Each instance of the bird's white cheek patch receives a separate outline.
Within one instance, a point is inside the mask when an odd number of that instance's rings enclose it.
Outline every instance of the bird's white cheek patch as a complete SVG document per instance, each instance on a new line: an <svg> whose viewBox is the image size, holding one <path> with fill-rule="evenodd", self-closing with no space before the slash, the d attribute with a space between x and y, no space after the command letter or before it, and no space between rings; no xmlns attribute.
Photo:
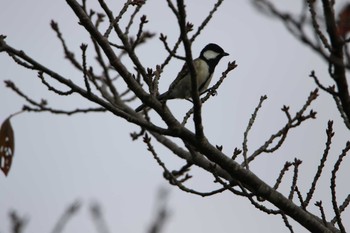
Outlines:
<svg viewBox="0 0 350 233"><path fill-rule="evenodd" d="M203 55L207 60L214 59L220 54L216 52L211 50L207 50L209 51L205 51Z"/></svg>

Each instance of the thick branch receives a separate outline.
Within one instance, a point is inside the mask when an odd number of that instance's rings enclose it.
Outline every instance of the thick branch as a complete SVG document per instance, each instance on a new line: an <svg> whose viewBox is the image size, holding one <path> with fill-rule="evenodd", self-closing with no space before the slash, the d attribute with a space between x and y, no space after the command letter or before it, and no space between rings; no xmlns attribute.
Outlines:
<svg viewBox="0 0 350 233"><path fill-rule="evenodd" d="M330 38L332 48L331 61L333 57L338 61L333 63L334 69L333 77L338 89L338 96L341 102L343 109L346 114L348 119L350 119L350 98L346 76L345 67L343 57L344 56L343 51L343 42L340 36L338 35L337 30L333 7L330 0L322 0L325 19L327 31Z"/></svg>
<svg viewBox="0 0 350 233"><path fill-rule="evenodd" d="M200 140L201 139L204 138L204 135L201 114L201 102L199 97L196 71L193 64L193 60L191 50L191 42L188 38L187 36L188 28L186 24L186 17L185 6L183 0L177 0L179 19L178 17L181 34L181 38L184 45L186 57L186 63L189 69L191 76L191 86L192 90L191 95L193 101L194 107L194 119L196 134Z"/></svg>

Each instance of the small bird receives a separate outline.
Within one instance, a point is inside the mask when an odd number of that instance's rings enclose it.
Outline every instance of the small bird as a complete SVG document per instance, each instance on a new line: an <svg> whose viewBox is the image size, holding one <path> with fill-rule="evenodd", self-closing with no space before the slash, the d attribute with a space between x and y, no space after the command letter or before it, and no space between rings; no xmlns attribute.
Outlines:
<svg viewBox="0 0 350 233"><path fill-rule="evenodd" d="M207 89L211 80L216 66L222 57L229 55L219 45L212 43L210 43L203 48L200 54L201 55L192 62L196 71L198 92L200 94L204 93ZM188 67L186 63L185 63L182 69L176 78L171 84L168 90L164 93L158 96L157 95L157 99L162 101L172 99L184 99L191 98L191 81L190 72ZM144 103L135 109L136 113L140 111L146 107Z"/></svg>

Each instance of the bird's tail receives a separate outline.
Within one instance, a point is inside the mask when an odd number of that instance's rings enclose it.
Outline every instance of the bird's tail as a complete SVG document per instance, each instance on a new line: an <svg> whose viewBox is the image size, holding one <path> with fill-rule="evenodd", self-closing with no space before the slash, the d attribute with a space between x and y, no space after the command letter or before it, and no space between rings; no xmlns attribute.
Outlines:
<svg viewBox="0 0 350 233"><path fill-rule="evenodd" d="M145 104L142 104L136 108L135 111L138 112L142 111L146 106Z"/></svg>
<svg viewBox="0 0 350 233"><path fill-rule="evenodd" d="M166 92L162 94L157 96L157 98L159 101L168 99L168 92ZM138 112L142 111L143 109L147 107L145 104L142 104L136 108L135 111Z"/></svg>

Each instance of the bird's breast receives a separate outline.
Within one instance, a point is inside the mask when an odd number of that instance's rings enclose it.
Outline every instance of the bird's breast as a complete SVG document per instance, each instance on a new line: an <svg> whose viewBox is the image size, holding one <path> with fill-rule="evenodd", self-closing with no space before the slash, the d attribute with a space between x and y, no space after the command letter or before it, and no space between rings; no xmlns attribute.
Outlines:
<svg viewBox="0 0 350 233"><path fill-rule="evenodd" d="M196 61L194 65L196 70L197 78L197 83L199 90L199 92L206 90L210 82L211 76L208 65L204 60L200 59Z"/></svg>

